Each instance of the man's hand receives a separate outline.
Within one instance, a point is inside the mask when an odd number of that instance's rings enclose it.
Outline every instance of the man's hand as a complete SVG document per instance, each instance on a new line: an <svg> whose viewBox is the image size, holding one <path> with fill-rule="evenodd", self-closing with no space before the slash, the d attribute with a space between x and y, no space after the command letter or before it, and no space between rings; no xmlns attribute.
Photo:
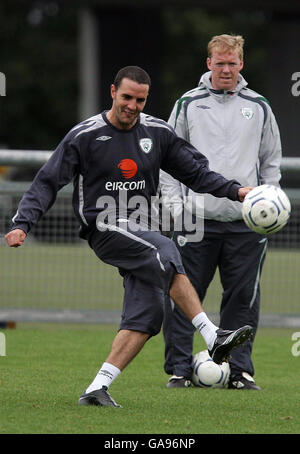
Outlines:
<svg viewBox="0 0 300 454"><path fill-rule="evenodd" d="M23 230L19 229L15 229L6 234L5 239L7 243L10 247L18 247L22 245L27 235L26 234Z"/></svg>
<svg viewBox="0 0 300 454"><path fill-rule="evenodd" d="M243 187L238 190L238 197L240 202L243 202L245 197L253 188L254 187Z"/></svg>

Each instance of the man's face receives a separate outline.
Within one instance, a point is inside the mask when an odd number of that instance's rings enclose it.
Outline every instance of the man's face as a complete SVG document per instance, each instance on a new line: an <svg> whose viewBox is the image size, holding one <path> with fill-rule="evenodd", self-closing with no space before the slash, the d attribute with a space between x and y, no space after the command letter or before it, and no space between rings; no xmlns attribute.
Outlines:
<svg viewBox="0 0 300 454"><path fill-rule="evenodd" d="M117 90L113 84L111 87L111 94L113 101L112 107L108 114L109 121L115 126L120 129L129 129L134 126L140 113L144 109L149 91L149 86L146 84L140 84L127 78L123 78Z"/></svg>
<svg viewBox="0 0 300 454"><path fill-rule="evenodd" d="M211 57L207 59L207 65L208 69L212 71L211 79L212 85L214 89L232 90L236 87L238 80L238 76L243 67L243 61L239 57L238 51L230 52L218 52L217 50L213 50Z"/></svg>

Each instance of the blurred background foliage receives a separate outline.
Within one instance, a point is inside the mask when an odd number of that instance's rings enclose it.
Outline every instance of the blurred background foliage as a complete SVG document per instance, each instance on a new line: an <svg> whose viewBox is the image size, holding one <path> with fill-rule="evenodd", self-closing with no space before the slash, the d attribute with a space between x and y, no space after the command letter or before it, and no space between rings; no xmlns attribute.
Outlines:
<svg viewBox="0 0 300 454"><path fill-rule="evenodd" d="M266 36L269 19L269 15L259 10L252 11L234 10L230 12L222 12L218 13L197 7L192 7L185 10L178 8L171 7L163 9L163 21L165 28L163 67L162 73L164 101L161 107L163 115L167 117L171 107L175 100L188 90L197 86L201 75L208 70L206 66L207 50L207 44L212 36L225 33L242 35L245 39L244 52L245 63L243 74L250 86L257 91L266 92L266 87L264 73L264 63L266 59ZM163 106L168 106L165 110Z"/></svg>
<svg viewBox="0 0 300 454"><path fill-rule="evenodd" d="M6 75L6 97L0 97L0 144L1 148L32 149L53 149L72 126L79 121L79 101L80 93L79 70L79 16L82 8L90 5L97 17L99 22L101 44L99 58L102 73L100 82L102 93L99 97L99 111L110 107L109 85L113 80L115 68L119 68L124 64L143 64L153 78L153 88L145 111L167 120L175 101L186 91L197 86L201 74L206 71L207 44L213 35L224 33L242 34L245 39L245 65L242 73L252 88L268 98L271 94L267 74L270 69L269 42L274 16L271 10L256 7L245 9L243 5L232 8L207 6L199 6L194 2L183 7L181 2L155 2L154 6L145 1L145 10L141 2L112 2L113 6L106 1L65 2L48 0L19 2L10 0L2 0L0 4L0 46L1 52L0 71Z"/></svg>
<svg viewBox="0 0 300 454"><path fill-rule="evenodd" d="M0 115L0 142L9 148L42 149L52 149L72 125L77 122L78 83L77 38L77 14L76 9L63 7L54 2L25 2L1 1L0 6L0 42L1 50L0 71L6 75L6 98L1 98Z"/></svg>

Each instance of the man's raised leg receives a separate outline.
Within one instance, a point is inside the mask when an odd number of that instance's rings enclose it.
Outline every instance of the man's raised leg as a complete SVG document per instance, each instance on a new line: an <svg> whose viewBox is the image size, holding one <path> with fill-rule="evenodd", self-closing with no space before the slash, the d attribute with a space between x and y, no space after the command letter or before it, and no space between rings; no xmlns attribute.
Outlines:
<svg viewBox="0 0 300 454"><path fill-rule="evenodd" d="M232 349L244 343L252 336L253 332L252 328L247 325L238 329L235 331L223 330L214 325L209 319L205 313L198 295L190 281L186 275L175 273L170 289L170 296L173 300L187 316L195 327L203 337L207 345L210 356L217 364L227 360Z"/></svg>

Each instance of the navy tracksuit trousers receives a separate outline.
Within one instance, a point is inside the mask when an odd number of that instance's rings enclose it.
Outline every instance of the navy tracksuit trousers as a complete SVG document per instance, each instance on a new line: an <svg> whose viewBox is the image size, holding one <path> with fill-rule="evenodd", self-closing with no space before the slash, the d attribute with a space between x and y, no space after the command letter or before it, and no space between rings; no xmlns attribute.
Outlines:
<svg viewBox="0 0 300 454"><path fill-rule="evenodd" d="M215 221L206 221L203 240L199 242L186 242L182 247L184 232L175 232L174 240L181 254L186 272L203 303L208 287L218 268L223 291L220 307L220 328L234 330L246 324L252 325L256 334L259 318L260 292L259 282L267 246L267 239L261 235L256 234L245 227L242 221L223 223ZM163 330L165 342L165 373L172 375L183 376L189 378L192 371L193 337L195 330L191 323L175 303L166 297ZM232 376L243 370L254 376L254 367L251 357L253 340L233 350L231 354L230 366ZM205 311L209 313L209 308L204 305Z"/></svg>

